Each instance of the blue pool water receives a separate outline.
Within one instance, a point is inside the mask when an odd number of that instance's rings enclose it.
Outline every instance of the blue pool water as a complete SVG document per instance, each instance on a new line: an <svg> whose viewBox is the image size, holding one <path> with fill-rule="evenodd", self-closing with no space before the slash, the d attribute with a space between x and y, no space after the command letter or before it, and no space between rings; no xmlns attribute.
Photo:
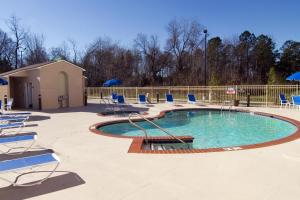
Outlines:
<svg viewBox="0 0 300 200"><path fill-rule="evenodd" d="M193 148L217 148L238 146L261 143L275 140L286 137L293 134L298 129L292 124L283 120L242 112L231 112L225 111L221 112L217 110L195 110L191 111L174 111L166 113L165 117L153 121L170 132L174 135L179 136L189 135L194 137ZM106 133L128 136L144 136L142 131L133 126L129 123L125 122L98 127L98 129ZM138 124L147 130L150 136L166 136L164 133L146 122L138 122Z"/></svg>

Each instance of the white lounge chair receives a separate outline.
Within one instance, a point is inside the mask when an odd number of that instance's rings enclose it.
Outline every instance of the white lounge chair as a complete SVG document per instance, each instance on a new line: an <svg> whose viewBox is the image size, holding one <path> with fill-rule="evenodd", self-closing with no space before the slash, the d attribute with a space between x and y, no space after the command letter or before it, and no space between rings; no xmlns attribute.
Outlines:
<svg viewBox="0 0 300 200"><path fill-rule="evenodd" d="M21 121L23 122L18 122L3 124L0 123L0 136L6 134L3 130L8 129L18 128L16 129L19 129L12 132L19 133L25 126L25 121Z"/></svg>
<svg viewBox="0 0 300 200"><path fill-rule="evenodd" d="M9 99L8 100L6 106L5 104L5 109L8 110L12 110L13 100L13 98Z"/></svg>
<svg viewBox="0 0 300 200"><path fill-rule="evenodd" d="M54 153L47 153L43 154L23 157L9 160L0 161L0 173L19 172L23 170L30 169L47 165L55 165L54 169L48 173L45 177L37 181L26 183L18 183L19 179L23 176L32 173L37 173L40 171L33 171L25 173L18 173L19 175L14 179L16 180L12 181L6 178L0 177L0 179L9 183L13 186L31 186L35 185L40 184L46 180L51 177L51 176L56 170L59 165L60 161L59 157Z"/></svg>
<svg viewBox="0 0 300 200"><path fill-rule="evenodd" d="M20 134L12 135L8 135L0 136L0 145L1 145L7 149L6 151L2 150L0 150L0 152L4 153L5 154L20 154L25 152L31 148L35 142L37 138L37 133L33 132L31 133ZM30 142L29 145L25 146L15 146L20 143L24 143L25 142ZM18 149L24 149L24 150L16 152L11 153L11 151L15 150ZM14 147L11 146L15 143Z"/></svg>

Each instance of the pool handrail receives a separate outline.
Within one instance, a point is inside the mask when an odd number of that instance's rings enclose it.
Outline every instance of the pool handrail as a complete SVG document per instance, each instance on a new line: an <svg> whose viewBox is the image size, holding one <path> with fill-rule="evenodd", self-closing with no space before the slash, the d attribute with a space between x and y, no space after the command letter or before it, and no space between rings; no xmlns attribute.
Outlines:
<svg viewBox="0 0 300 200"><path fill-rule="evenodd" d="M132 121L131 118L131 117L136 116L141 118L157 128L171 137L184 144L188 145L188 147L190 147L188 143L185 142L181 139L175 136L165 129L159 126L155 123L152 121L148 119L142 115L138 113L131 113L128 118L129 122L134 126L140 129L144 132L145 136L146 143L148 143L148 134L146 130Z"/></svg>

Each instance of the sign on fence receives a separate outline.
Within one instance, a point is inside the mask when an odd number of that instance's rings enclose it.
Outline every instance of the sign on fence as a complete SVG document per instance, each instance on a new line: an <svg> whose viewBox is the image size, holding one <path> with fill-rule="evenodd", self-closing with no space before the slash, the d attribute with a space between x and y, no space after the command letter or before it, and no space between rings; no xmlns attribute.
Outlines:
<svg viewBox="0 0 300 200"><path fill-rule="evenodd" d="M229 87L228 89L227 87L226 94L233 94L231 95L236 94L236 92L235 88L231 87Z"/></svg>

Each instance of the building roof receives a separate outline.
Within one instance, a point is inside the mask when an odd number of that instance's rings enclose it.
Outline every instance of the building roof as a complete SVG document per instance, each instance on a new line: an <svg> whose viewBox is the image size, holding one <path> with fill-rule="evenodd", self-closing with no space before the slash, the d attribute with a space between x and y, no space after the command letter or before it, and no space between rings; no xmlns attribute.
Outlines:
<svg viewBox="0 0 300 200"><path fill-rule="evenodd" d="M74 64L64 60L60 60L58 61L52 61L40 63L32 65L31 65L24 67L16 69L0 74L0 76L6 76L17 73L18 72L26 71L30 70L39 69L41 68L49 65L52 64L59 62L66 62L70 64L75 67L79 68L84 71L86 70L76 65L74 65Z"/></svg>

